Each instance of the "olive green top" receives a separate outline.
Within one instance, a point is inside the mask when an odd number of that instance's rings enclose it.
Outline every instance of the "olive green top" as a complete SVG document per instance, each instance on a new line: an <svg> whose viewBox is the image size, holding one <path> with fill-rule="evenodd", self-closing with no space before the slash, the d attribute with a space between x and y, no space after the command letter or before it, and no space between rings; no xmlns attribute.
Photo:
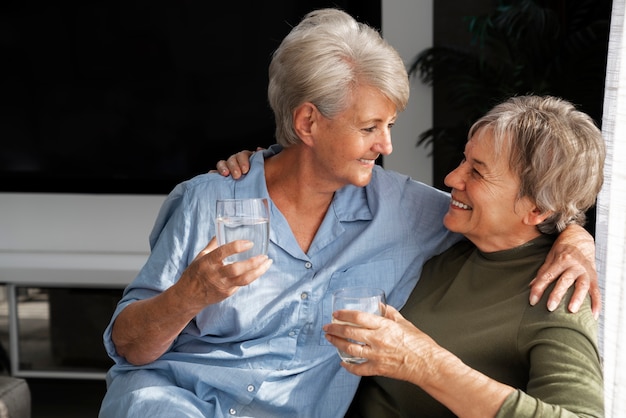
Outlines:
<svg viewBox="0 0 626 418"><path fill-rule="evenodd" d="M593 318L588 297L577 315L569 313L564 302L552 313L545 308L551 287L534 307L529 305L529 283L543 262L554 241L550 237L542 236L518 248L485 254L468 242L462 242L429 261L425 266L420 280L401 312L405 317L472 368L518 389L506 399L497 417L558 417L579 416L602 417L604 412L602 371L597 344L597 323ZM381 377L363 379L353 406L358 411L356 416L371 417L441 417L454 416L450 411L413 384ZM572 288L564 300L569 300Z"/></svg>

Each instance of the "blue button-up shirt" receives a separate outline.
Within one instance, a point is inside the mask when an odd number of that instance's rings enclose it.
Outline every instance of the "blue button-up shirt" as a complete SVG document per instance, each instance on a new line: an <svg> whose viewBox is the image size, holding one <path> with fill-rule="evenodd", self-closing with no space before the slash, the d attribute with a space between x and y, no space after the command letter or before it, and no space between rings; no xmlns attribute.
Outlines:
<svg viewBox="0 0 626 418"><path fill-rule="evenodd" d="M322 326L331 321L331 294L335 289L354 286L373 286L385 289L388 303L399 309L405 302L417 280L424 262L460 239L443 228L442 219L449 204L449 195L399 174L375 167L370 184L363 188L348 186L336 192L332 203L307 253L300 248L285 218L270 199L270 239L269 256L274 262L264 275L222 302L205 308L187 326L164 355L147 366L133 366L117 354L111 339L111 324L104 333L105 348L115 362L107 377L109 387L100 416L123 417L134 404L139 417L148 410L137 405L162 402L155 416L167 416L168 407L176 417L177 406L159 392L167 383L187 390L177 398L189 397L206 416L285 417L339 417L344 415L360 379L342 369L336 349L325 340ZM263 154L257 153L252 157L250 173L238 181L215 174L204 174L178 185L167 198L161 209L150 237L151 255L135 280L127 287L111 321L130 303L156 295L171 286L215 234L214 217L216 198L269 197L265 183ZM152 393L146 388L152 385L161 387ZM265 151L266 155L276 152L275 148Z"/></svg>

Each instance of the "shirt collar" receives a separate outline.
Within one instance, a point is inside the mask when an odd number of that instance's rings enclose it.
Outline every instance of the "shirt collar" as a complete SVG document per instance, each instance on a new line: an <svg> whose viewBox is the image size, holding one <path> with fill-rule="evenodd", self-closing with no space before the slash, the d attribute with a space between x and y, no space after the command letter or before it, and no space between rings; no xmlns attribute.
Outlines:
<svg viewBox="0 0 626 418"><path fill-rule="evenodd" d="M347 222L363 220L367 221L372 219L372 215L368 201L368 194L366 190L369 185L365 187L359 187L348 185L340 189L336 192L329 210L332 210L337 220L341 222ZM251 165L258 169L263 170L263 176L257 177L263 184L257 184L260 190L264 190L267 194L264 172L264 159L281 152L283 148L281 145L276 144L263 151L255 153L252 157L251 161ZM375 167L373 174L375 177L378 167Z"/></svg>

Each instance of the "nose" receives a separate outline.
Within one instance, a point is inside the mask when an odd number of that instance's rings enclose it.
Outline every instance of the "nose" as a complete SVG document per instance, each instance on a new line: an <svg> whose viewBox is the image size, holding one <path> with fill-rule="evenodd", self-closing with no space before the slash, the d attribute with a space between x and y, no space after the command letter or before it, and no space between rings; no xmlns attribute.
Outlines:
<svg viewBox="0 0 626 418"><path fill-rule="evenodd" d="M466 161L462 161L458 166L449 173L448 173L444 179L444 184L448 187L459 190L463 188L464 182L463 178L464 168Z"/></svg>
<svg viewBox="0 0 626 418"><path fill-rule="evenodd" d="M377 140L374 145L373 150L383 155L389 155L393 152L393 147L391 139L391 132L389 128L386 128Z"/></svg>

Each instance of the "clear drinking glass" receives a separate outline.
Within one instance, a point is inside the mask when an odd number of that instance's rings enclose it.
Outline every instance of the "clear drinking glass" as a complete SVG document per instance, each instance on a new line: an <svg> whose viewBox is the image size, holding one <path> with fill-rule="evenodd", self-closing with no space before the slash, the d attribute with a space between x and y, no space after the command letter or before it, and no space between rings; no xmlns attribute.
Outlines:
<svg viewBox="0 0 626 418"><path fill-rule="evenodd" d="M217 241L220 246L235 240L247 240L251 241L255 244L250 250L227 257L223 262L230 263L247 259L256 255L267 254L269 242L269 207L267 199L263 198L251 198L249 199L227 199L217 200L216 207L216 219L215 217Z"/></svg>
<svg viewBox="0 0 626 418"><path fill-rule="evenodd" d="M385 292L381 289L365 287L356 287L354 288L345 288L337 290L333 293L332 306L333 312L340 310L355 310L362 311L384 316L385 312L386 302ZM360 357L352 356L338 349L339 357L345 362L359 364L368 360ZM337 320L333 318L331 322L338 323L342 323L357 326L357 325ZM357 341L349 340L354 343L363 344Z"/></svg>

